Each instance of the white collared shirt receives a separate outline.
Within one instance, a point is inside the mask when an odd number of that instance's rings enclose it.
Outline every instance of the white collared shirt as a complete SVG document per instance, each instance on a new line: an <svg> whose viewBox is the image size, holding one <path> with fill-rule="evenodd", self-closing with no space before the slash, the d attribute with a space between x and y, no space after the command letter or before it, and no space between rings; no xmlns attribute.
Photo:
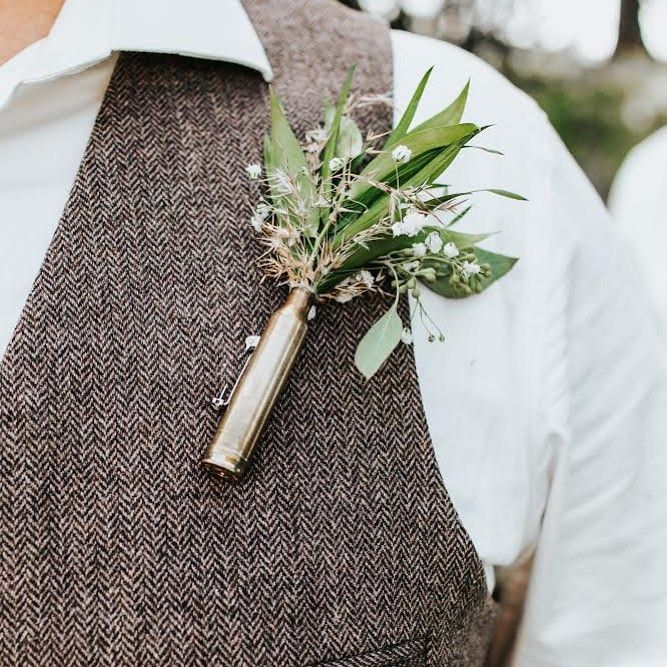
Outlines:
<svg viewBox="0 0 667 667"><path fill-rule="evenodd" d="M418 325L413 333L422 396L440 468L453 501L488 571L490 582L493 566L509 564L537 544L534 578L515 664L528 667L667 665L667 375L643 291L612 231L605 209L535 104L487 65L449 44L393 31L394 97L399 114L427 66L437 65L419 113L422 118L442 108L471 77L472 87L466 121L495 125L478 142L504 151L503 158L468 149L448 172L447 179L464 190L491 186L522 192L530 201L524 204L480 195L463 228L481 231L503 230L487 246L522 258L513 272L480 296L454 303L427 292L425 304L448 336L443 344L429 343ZM0 355L5 350L66 201L115 62L114 53L121 50L172 52L245 64L271 78L270 64L239 0L199 0L182 3L151 0L68 0L50 35L0 67Z"/></svg>
<svg viewBox="0 0 667 667"><path fill-rule="evenodd" d="M627 156L617 174L610 192L610 208L621 237L636 257L638 267L648 287L663 341L667 342L667 265L662 254L663 249L667 243L667 229L664 198L667 191L667 125L651 135L632 150Z"/></svg>

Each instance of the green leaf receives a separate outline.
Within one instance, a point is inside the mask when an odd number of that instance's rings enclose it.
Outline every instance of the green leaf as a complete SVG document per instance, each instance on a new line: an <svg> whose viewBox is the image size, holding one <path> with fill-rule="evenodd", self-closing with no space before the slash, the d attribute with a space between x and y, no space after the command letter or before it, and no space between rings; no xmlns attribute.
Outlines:
<svg viewBox="0 0 667 667"><path fill-rule="evenodd" d="M447 169L456 157L465 143L477 133L476 131L441 151L436 151L435 156L424 166L405 181L400 181L403 187L417 186L431 183ZM376 200L373 205L355 218L349 221L345 220L339 223L337 231L333 239L333 247L338 248L348 239L353 237L361 231L369 228L378 222L387 212L388 197L384 195Z"/></svg>
<svg viewBox="0 0 667 667"><path fill-rule="evenodd" d="M280 168L292 176L296 176L304 166L307 170L308 165L306 157L286 118L281 103L271 86L269 92L271 120L271 139L273 146L273 159L275 167Z"/></svg>
<svg viewBox="0 0 667 667"><path fill-rule="evenodd" d="M491 267L490 275L484 277L480 280L482 291L509 272L519 259L491 252L477 247L473 249L479 264L488 263ZM433 267L436 271L436 282L424 282L423 284L436 293L444 297L457 299L471 296L463 291L459 284L450 285L451 268L446 264L426 261L424 265Z"/></svg>
<svg viewBox="0 0 667 667"><path fill-rule="evenodd" d="M468 81L456 99L448 107L419 125L414 131L428 129L437 126L449 126L458 124L462 119L468 96L470 81Z"/></svg>
<svg viewBox="0 0 667 667"><path fill-rule="evenodd" d="M338 140L336 145L335 156L347 161L360 155L363 149L363 139L362 134L355 121L347 116L341 116L338 136Z"/></svg>
<svg viewBox="0 0 667 667"><path fill-rule="evenodd" d="M487 147L475 145L470 145L466 148L480 150L487 153L495 155L504 156L504 153L501 151L496 149L492 149Z"/></svg>
<svg viewBox="0 0 667 667"><path fill-rule="evenodd" d="M423 76L398 124L391 133L384 145L383 150L389 147L397 144L408 132L418 107L420 101L433 69L431 66Z"/></svg>
<svg viewBox="0 0 667 667"><path fill-rule="evenodd" d="M403 325L396 308L395 302L390 309L378 320L372 326L364 336L358 345L355 356L355 366L368 380L374 375L400 342Z"/></svg>
<svg viewBox="0 0 667 667"><path fill-rule="evenodd" d="M265 139L264 150L266 172L269 179L274 172L279 169L294 178L305 202L311 202L315 199L316 187L310 175L307 159L285 116L284 111L278 97L270 86L269 92L271 123L271 136L269 140ZM316 230L319 219L319 211L311 205L308 209L308 225L312 230ZM275 188L270 188L272 198L278 205L286 197L275 191Z"/></svg>
<svg viewBox="0 0 667 667"><path fill-rule="evenodd" d="M511 199L516 200L523 201L527 201L527 199L521 195L506 190L500 189L488 189L487 191L494 194Z"/></svg>
<svg viewBox="0 0 667 667"><path fill-rule="evenodd" d="M321 177L325 192L328 192L331 175L329 163L336 154L338 143L339 130L344 108L350 93L355 68L353 65L348 72L341 90L338 97L335 108L329 103L325 104L325 127L329 132L329 137L322 154L322 160Z"/></svg>
<svg viewBox="0 0 667 667"><path fill-rule="evenodd" d="M449 146L478 131L477 126L467 123L465 124L435 126L410 132L402 138L401 143L412 151L412 159L434 149ZM373 159L360 174L368 176L372 176L377 180L384 180L395 172L396 166L391 154L391 150L385 150ZM360 190L370 186L359 181L351 190L350 198L356 199Z"/></svg>
<svg viewBox="0 0 667 667"><path fill-rule="evenodd" d="M457 224L460 220L468 214L472 208L472 205L465 208L458 213L451 221L447 223L447 227L450 228Z"/></svg>

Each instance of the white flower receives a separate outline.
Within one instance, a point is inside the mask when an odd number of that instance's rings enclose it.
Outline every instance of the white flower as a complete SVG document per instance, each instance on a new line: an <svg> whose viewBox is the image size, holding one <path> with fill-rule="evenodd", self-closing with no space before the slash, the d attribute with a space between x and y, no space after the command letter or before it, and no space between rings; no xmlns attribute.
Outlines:
<svg viewBox="0 0 667 667"><path fill-rule="evenodd" d="M366 270L362 270L356 274L355 279L356 281L364 284L368 288L372 287L374 283L374 277L370 271Z"/></svg>
<svg viewBox="0 0 667 667"><path fill-rule="evenodd" d="M247 165L245 169L247 174L251 180L257 180L260 176L262 172L262 167L256 163L252 163Z"/></svg>
<svg viewBox="0 0 667 667"><path fill-rule="evenodd" d="M443 249L443 254L447 257L451 259L455 258L459 255L459 251L456 245L452 242L448 242Z"/></svg>
<svg viewBox="0 0 667 667"><path fill-rule="evenodd" d="M401 221L393 224L391 228L394 237L402 235L412 237L417 235L427 223L427 216L418 212L408 213Z"/></svg>
<svg viewBox="0 0 667 667"><path fill-rule="evenodd" d="M263 220L265 220L269 218L271 214L271 207L267 204L262 202L258 204L255 210L255 214Z"/></svg>
<svg viewBox="0 0 667 667"><path fill-rule="evenodd" d="M408 328L404 328L402 331L401 336L401 340L405 345L409 345L413 343L413 338L411 332Z"/></svg>
<svg viewBox="0 0 667 667"><path fill-rule="evenodd" d="M316 308L314 304L309 310L307 315L307 319L308 321L312 321L316 316Z"/></svg>
<svg viewBox="0 0 667 667"><path fill-rule="evenodd" d="M413 256L421 258L427 254L427 247L425 243L419 243L413 244L411 248Z"/></svg>
<svg viewBox="0 0 667 667"><path fill-rule="evenodd" d="M407 262L403 264L401 268L405 271L408 272L412 272L418 270L420 266L420 262L415 260L416 261Z"/></svg>
<svg viewBox="0 0 667 667"><path fill-rule="evenodd" d="M261 232L263 225L264 220L257 212L250 217L250 223L253 229L257 232Z"/></svg>
<svg viewBox="0 0 667 667"><path fill-rule="evenodd" d="M462 274L467 277L479 274L481 270L480 265L475 262L464 261L462 267Z"/></svg>
<svg viewBox="0 0 667 667"><path fill-rule="evenodd" d="M406 146L402 144L393 149L391 154L393 161L399 164L407 163L411 159L412 155L412 150Z"/></svg>
<svg viewBox="0 0 667 667"><path fill-rule="evenodd" d="M345 163L344 160L338 157L333 157L329 162L329 168L333 174L334 173L339 171L344 167Z"/></svg>
<svg viewBox="0 0 667 667"><path fill-rule="evenodd" d="M443 246L443 242L440 236L437 232L432 232L425 238L425 244L429 252L435 254L441 250Z"/></svg>
<svg viewBox="0 0 667 667"><path fill-rule="evenodd" d="M403 225L401 221L394 223L391 227L394 238L403 234Z"/></svg>

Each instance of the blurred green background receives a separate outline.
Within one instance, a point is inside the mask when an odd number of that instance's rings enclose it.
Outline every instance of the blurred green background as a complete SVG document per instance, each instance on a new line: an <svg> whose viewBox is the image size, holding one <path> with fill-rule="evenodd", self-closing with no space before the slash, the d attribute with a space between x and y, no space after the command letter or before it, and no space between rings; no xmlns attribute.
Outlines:
<svg viewBox="0 0 667 667"><path fill-rule="evenodd" d="M667 0L343 0L350 6L379 15L396 27L456 43L482 57L537 100L602 196L606 198L615 174L630 149L667 122Z"/></svg>

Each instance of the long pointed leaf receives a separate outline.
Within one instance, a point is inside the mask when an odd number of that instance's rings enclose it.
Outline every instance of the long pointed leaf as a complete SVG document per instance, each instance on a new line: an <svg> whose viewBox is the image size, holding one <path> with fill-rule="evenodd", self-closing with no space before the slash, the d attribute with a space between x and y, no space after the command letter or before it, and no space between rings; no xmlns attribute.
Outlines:
<svg viewBox="0 0 667 667"><path fill-rule="evenodd" d="M433 66L426 71L416 89L408 105L399 122L387 139L384 145L383 149L387 149L389 146L396 145L408 132L429 79L433 70Z"/></svg>
<svg viewBox="0 0 667 667"><path fill-rule="evenodd" d="M459 124L464 113L469 91L470 82L469 80L452 104L442 111L420 124L414 131L422 130L444 125L446 126Z"/></svg>

